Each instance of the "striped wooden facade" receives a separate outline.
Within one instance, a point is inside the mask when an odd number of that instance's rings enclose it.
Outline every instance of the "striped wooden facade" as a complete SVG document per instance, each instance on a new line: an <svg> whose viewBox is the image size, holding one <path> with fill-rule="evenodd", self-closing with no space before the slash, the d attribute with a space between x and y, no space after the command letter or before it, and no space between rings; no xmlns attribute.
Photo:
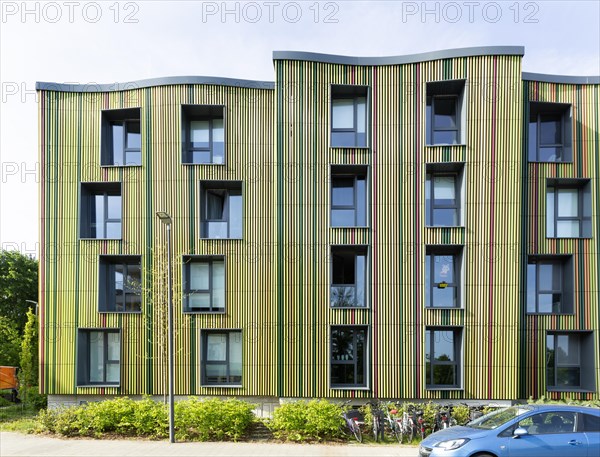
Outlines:
<svg viewBox="0 0 600 457"><path fill-rule="evenodd" d="M307 59L275 58L276 83L273 89L220 84L162 84L93 92L40 89L40 156L44 174L41 186L42 254L40 287L41 315L41 389L55 396L163 394L166 387L165 351L160 329L165 316L166 234L155 213L163 209L173 216L176 395L229 395L272 398L293 397L510 400L546 395L544 363L545 331L559 329L591 330L595 339L596 392L577 394L578 398L599 398L600 366L598 296L598 173L600 166L599 84L556 84L522 80L521 55L492 53L381 65L344 64ZM569 316L526 315L525 306L527 254L572 253L576 267L575 315ZM549 177L579 177L592 179L593 238L552 240L545 238L545 179ZM528 101L563 101L573 105L573 163L557 164L527 163ZM226 165L181 165L181 104L226 105ZM117 388L76 387L77 328L117 328L122 330L121 385ZM427 147L425 137L425 99L427 82L466 79L466 128L464 145ZM144 298L141 314L98 313L98 255L126 254L142 256ZM188 255L224 255L226 259L226 313L215 315L182 314L182 257ZM243 240L203 240L199 235L200 182L206 180L243 181ZM356 84L370 87L370 148L361 149L330 148L330 84ZM363 389L337 389L329 387L330 325L366 325L369 329L369 386ZM122 182L123 240L79 240L80 182ZM243 329L243 386L239 388L202 387L200 376L200 334L203 329ZM425 227L425 172L427 164L454 163L464 164L464 227L432 228ZM329 306L330 250L332 245L368 245L369 279L368 309L333 309ZM368 165L370 210L368 228L330 228L330 166L339 164ZM460 309L425 309L425 252L428 245L463 245L464 307ZM141 107L142 167L100 167L100 123L101 109ZM425 387L425 327L462 328L462 388L436 391Z"/></svg>

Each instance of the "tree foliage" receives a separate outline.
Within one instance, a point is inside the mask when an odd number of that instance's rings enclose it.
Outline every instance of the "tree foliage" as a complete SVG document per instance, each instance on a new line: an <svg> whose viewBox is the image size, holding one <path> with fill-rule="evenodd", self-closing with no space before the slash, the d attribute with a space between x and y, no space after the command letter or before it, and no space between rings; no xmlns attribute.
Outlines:
<svg viewBox="0 0 600 457"><path fill-rule="evenodd" d="M0 316L0 366L19 366L19 357L21 345L21 339L15 323L6 317L4 316Z"/></svg>
<svg viewBox="0 0 600 457"><path fill-rule="evenodd" d="M23 386L29 387L38 385L38 321L36 316L30 308L27 314L27 320L21 345L20 366L21 366L20 381Z"/></svg>
<svg viewBox="0 0 600 457"><path fill-rule="evenodd" d="M38 293L38 260L24 255L16 251L10 251L0 250L0 316L6 317L15 323L19 333L23 331L27 319L26 312L31 305L25 301L30 300L37 301Z"/></svg>

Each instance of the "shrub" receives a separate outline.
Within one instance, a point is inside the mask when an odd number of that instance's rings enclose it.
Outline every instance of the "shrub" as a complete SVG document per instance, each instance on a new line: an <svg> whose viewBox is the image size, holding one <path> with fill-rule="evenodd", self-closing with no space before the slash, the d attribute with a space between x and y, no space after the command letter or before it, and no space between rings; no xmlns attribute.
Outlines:
<svg viewBox="0 0 600 457"><path fill-rule="evenodd" d="M38 410L47 407L47 395L39 393L39 389L36 385L32 387L21 387L19 390L19 398L26 406L31 407Z"/></svg>
<svg viewBox="0 0 600 457"><path fill-rule="evenodd" d="M267 424L277 438L285 439L293 441L302 441L335 439L342 435L342 429L344 422L342 416L342 408L337 404L324 400L313 400L309 401L300 401L285 403L275 409L272 420Z"/></svg>
<svg viewBox="0 0 600 457"><path fill-rule="evenodd" d="M469 406L461 404L453 407L452 410L452 416L458 425L464 425L470 421L470 417L471 415Z"/></svg>

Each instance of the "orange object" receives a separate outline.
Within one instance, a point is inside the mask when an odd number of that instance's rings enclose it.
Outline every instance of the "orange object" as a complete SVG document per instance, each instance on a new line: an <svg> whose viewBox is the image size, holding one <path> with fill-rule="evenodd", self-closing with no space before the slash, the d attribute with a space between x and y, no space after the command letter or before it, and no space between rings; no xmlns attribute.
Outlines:
<svg viewBox="0 0 600 457"><path fill-rule="evenodd" d="M0 389L18 389L17 367L4 366L0 366Z"/></svg>

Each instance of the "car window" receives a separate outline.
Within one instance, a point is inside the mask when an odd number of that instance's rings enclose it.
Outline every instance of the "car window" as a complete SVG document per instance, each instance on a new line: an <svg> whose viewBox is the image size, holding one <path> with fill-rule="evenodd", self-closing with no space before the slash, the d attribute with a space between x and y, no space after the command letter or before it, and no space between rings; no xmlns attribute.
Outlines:
<svg viewBox="0 0 600 457"><path fill-rule="evenodd" d="M498 428L510 420L515 418L530 411L532 409L528 407L510 407L508 408L504 408L493 412L468 423L467 426L473 428L490 430Z"/></svg>
<svg viewBox="0 0 600 457"><path fill-rule="evenodd" d="M562 411L555 412L551 412L539 413L526 418L518 423L518 427L525 428L530 435L553 434L574 432L576 423L575 418L576 413L572 412Z"/></svg>
<svg viewBox="0 0 600 457"><path fill-rule="evenodd" d="M600 432L600 416L595 416L588 414L581 414L582 422L583 424L583 428L579 427L581 431L592 432Z"/></svg>

